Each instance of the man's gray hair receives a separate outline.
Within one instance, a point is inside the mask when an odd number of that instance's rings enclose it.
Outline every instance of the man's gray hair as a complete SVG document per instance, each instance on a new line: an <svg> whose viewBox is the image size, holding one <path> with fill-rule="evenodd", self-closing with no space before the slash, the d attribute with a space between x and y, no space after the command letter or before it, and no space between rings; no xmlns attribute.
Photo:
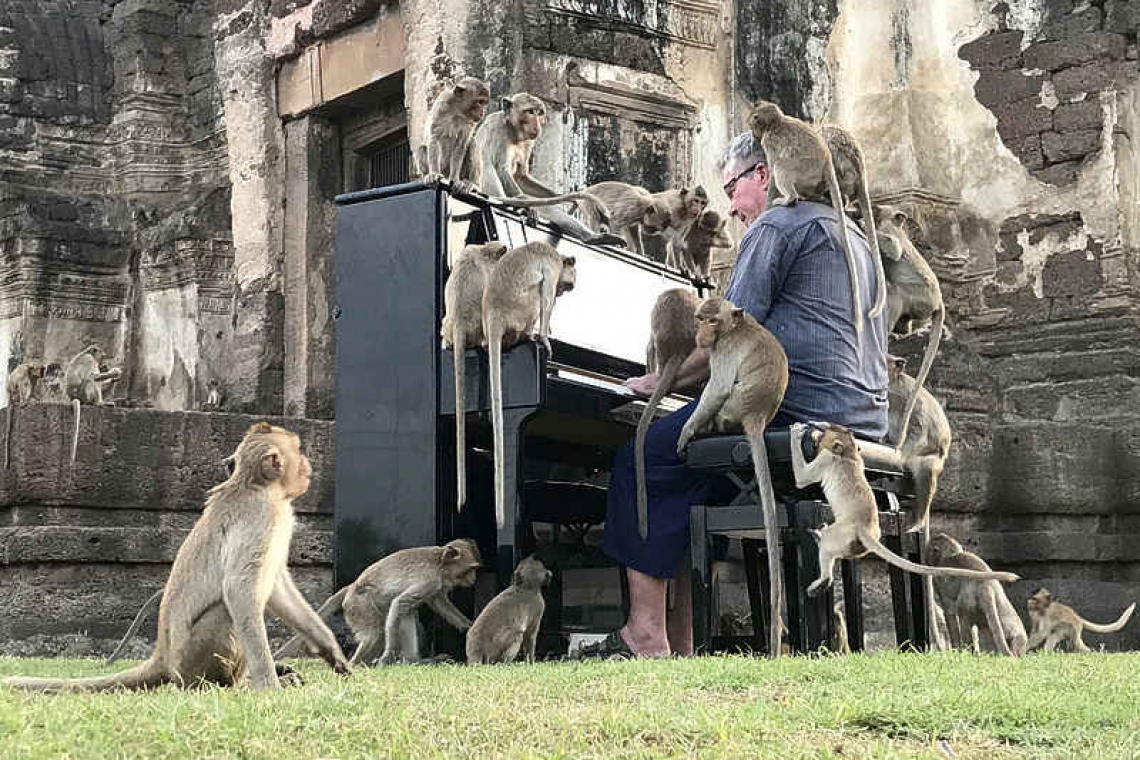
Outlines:
<svg viewBox="0 0 1140 760"><path fill-rule="evenodd" d="M766 163L766 158L763 149L751 131L746 131L735 137L726 147L717 165L718 171L723 171L726 166L745 167L757 163Z"/></svg>

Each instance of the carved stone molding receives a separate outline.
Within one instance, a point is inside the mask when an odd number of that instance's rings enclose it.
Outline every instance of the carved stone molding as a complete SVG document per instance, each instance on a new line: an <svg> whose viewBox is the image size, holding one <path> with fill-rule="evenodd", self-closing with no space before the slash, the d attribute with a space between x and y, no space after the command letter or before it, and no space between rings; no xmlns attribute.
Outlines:
<svg viewBox="0 0 1140 760"><path fill-rule="evenodd" d="M215 313L229 313L234 279L234 252L232 240L227 238L203 239L181 238L144 256L140 269L142 286L145 291L157 291L197 284L200 294L224 303L211 304L211 308L205 310Z"/></svg>
<svg viewBox="0 0 1140 760"><path fill-rule="evenodd" d="M113 274L101 276L88 276L62 272L55 268L24 263L20 267L7 271L0 285L0 319L24 316L60 318L97 322L116 322L122 319L128 288L125 277Z"/></svg>
<svg viewBox="0 0 1140 760"><path fill-rule="evenodd" d="M698 0L647 0L643 3L631 3L624 0L546 0L545 9L549 14L583 19L587 24L622 27L696 47L715 49L721 35L719 25L719 3Z"/></svg>
<svg viewBox="0 0 1140 760"><path fill-rule="evenodd" d="M654 124L687 132L696 125L697 107L659 94L647 92L616 84L593 84L572 73L567 76L569 101L572 107L632 120Z"/></svg>

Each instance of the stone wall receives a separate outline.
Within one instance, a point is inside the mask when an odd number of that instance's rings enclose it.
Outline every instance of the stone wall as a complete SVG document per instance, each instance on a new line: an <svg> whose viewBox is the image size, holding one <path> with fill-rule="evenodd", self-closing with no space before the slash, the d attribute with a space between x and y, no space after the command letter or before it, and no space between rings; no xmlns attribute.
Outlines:
<svg viewBox="0 0 1140 760"><path fill-rule="evenodd" d="M225 414L84 407L76 465L69 468L71 407L60 403L11 406L3 412L5 427L11 413L12 437L2 439L10 454L10 466L0 476L0 605L5 611L0 624L1 651L32 653L67 651L73 655L110 651L144 601L164 584L177 548L200 515L207 489L224 479L223 457L233 450L250 424L264 418L299 432L315 470L310 490L295 502L297 521L290 557L291 570L304 595L316 606L331 592L331 526L333 475L332 422ZM139 636L152 640L157 608L149 616Z"/></svg>

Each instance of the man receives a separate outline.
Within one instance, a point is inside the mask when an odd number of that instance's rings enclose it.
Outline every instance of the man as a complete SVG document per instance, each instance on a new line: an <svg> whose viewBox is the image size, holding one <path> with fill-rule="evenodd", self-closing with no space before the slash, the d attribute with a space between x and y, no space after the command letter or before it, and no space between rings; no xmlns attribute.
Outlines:
<svg viewBox="0 0 1140 760"><path fill-rule="evenodd" d="M849 281L836 216L829 205L806 201L765 211L769 174L761 147L747 131L728 144L720 164L731 215L748 224L725 296L765 325L782 344L789 358L789 383L782 406L770 425L783 427L798 421L828 421L846 425L863 438L880 441L887 433L886 318L866 319L861 334L855 328ZM657 656L692 653L691 575L687 560L690 507L706 497L710 479L686 469L675 450L680 431L696 405L696 400L653 424L647 432L645 448L650 534L643 542L638 533L632 440L617 454L611 475L605 530L605 551L625 566L629 582L630 612L626 625L583 653L588 656L630 655ZM871 308L876 291L874 264L867 240L854 223L849 223L849 236L858 267L864 314ZM709 377L707 350L697 348L681 366L675 386L695 388ZM656 375L627 379L626 386L647 397L656 386ZM674 608L666 621L667 580L676 580Z"/></svg>

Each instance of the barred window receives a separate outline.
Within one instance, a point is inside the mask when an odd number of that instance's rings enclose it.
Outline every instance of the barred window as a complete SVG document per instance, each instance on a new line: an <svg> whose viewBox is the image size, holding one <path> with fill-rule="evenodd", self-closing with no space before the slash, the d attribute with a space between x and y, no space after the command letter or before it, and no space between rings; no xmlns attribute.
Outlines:
<svg viewBox="0 0 1140 760"><path fill-rule="evenodd" d="M362 160L357 165L355 190L366 189L408 182L410 178L410 143L406 129L400 129L371 144L359 151Z"/></svg>

